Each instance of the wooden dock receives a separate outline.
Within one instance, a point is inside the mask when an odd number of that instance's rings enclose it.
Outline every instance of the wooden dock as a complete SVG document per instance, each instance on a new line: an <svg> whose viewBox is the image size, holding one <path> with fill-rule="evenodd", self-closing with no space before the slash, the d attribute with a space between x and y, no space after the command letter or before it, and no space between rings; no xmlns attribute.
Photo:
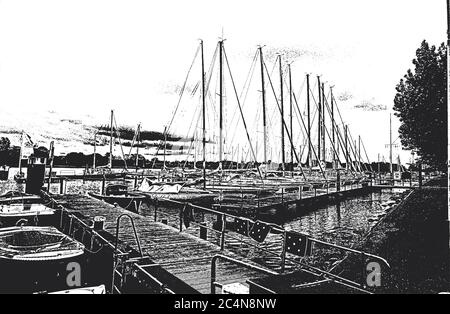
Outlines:
<svg viewBox="0 0 450 314"><path fill-rule="evenodd" d="M128 214L133 218L144 254L168 272L200 293L211 293L211 262L214 255L221 254L240 261L258 266L232 252L221 250L219 246L159 222L155 222L152 218L139 215L92 198L86 195L53 195L52 198L70 212L75 213L86 222L92 221L95 216L102 216L106 218L105 229L110 235L115 235L117 218L123 214ZM262 273L242 267L230 262L220 262L217 272L217 280L224 284L239 282L244 283L248 280L253 280L263 277ZM137 250L137 245L133 235L130 222L124 218L119 229L119 239Z"/></svg>

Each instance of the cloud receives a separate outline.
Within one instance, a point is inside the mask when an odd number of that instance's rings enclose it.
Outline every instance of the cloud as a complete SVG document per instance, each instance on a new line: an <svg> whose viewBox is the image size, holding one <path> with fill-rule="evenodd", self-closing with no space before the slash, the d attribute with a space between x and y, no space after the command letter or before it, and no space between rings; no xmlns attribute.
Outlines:
<svg viewBox="0 0 450 314"><path fill-rule="evenodd" d="M375 103L375 101L373 97L372 99L368 100L364 100L362 101L358 104L354 106L354 108L359 109L361 109L365 111L383 111L387 110L387 106Z"/></svg>
<svg viewBox="0 0 450 314"><path fill-rule="evenodd" d="M343 102L351 100L353 97L353 96L350 92L346 91L345 91L341 93L337 96L338 100Z"/></svg>
<svg viewBox="0 0 450 314"><path fill-rule="evenodd" d="M264 50L264 56L265 60L274 61L280 53L285 61L290 62L302 57L321 58L325 56L324 53L317 50L311 49L300 48L290 47L266 47Z"/></svg>

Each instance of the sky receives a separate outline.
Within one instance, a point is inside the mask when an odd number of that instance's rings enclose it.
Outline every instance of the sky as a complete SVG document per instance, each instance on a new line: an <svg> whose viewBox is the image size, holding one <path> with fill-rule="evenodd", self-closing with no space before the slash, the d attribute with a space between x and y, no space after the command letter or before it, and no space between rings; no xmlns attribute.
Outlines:
<svg viewBox="0 0 450 314"><path fill-rule="evenodd" d="M62 128L51 122L52 114L94 125L108 123L109 109L115 109L119 122L130 125L141 122L144 129L162 130L169 120L178 100L177 87L181 86L198 45L199 39L203 39L208 63L219 38L224 37L226 50L239 91L243 84L257 46L262 44L266 53L281 51L292 65L294 84L298 89L304 80L305 73L320 75L327 85L333 85L344 116L355 137L361 134L371 159L376 161L378 152L387 157L385 145L389 140L389 118L395 94L395 86L412 64L415 52L423 39L437 46L446 39L445 0L380 0L376 1L346 0L337 1L329 0L306 1L302 0L252 1L180 0L158 1L79 0L75 1L0 0L0 126L25 128L29 125L38 125L43 133ZM399 123L394 117L394 140L398 137L397 130ZM409 158L407 153L398 151L404 160ZM362 103L374 110L358 108ZM180 116L177 123L186 123ZM274 60L268 57L268 65ZM255 86L251 92L258 93Z"/></svg>

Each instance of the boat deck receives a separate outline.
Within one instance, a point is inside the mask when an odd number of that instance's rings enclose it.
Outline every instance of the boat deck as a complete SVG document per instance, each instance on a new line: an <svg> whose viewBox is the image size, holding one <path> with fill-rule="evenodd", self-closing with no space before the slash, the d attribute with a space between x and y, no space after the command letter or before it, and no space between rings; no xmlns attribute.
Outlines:
<svg viewBox="0 0 450 314"><path fill-rule="evenodd" d="M87 195L64 195L52 195L54 200L71 212L76 212L78 216L82 215L84 222L92 221L95 216L102 216L106 218L105 229L110 235L115 235L117 218L124 213L133 217L144 255L148 256L167 271L201 293L211 293L211 260L215 255L220 254L251 264L255 265L244 258L226 250L220 250L220 247L207 241L196 237L185 232L180 232L176 229L160 222L156 222L150 217L145 217L111 205L93 198ZM219 262L217 272L217 281L223 284L238 282L244 283L248 279L256 279L264 276L263 274L228 262ZM123 219L119 231L119 239L137 250L137 246L134 237L131 224L127 219Z"/></svg>

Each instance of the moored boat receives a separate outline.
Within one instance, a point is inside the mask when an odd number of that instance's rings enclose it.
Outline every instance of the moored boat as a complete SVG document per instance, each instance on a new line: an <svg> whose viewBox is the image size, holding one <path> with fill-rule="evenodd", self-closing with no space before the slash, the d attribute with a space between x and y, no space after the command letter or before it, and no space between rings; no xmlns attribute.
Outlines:
<svg viewBox="0 0 450 314"><path fill-rule="evenodd" d="M161 201L168 200L185 202L208 203L213 202L217 194L211 192L211 191L199 189L191 187L184 186L180 184L170 184L164 183L154 184L145 178L137 190L141 194L147 196L153 200L159 200Z"/></svg>
<svg viewBox="0 0 450 314"><path fill-rule="evenodd" d="M119 206L125 209L133 211L138 212L140 207L142 203L146 198L146 196L138 193L128 191L128 187L126 185L118 184L112 184L107 186L105 190L105 194L101 194L90 192L88 194L93 197L97 199L101 200L113 205L117 204Z"/></svg>
<svg viewBox="0 0 450 314"><path fill-rule="evenodd" d="M0 228L0 276L2 279L0 282L0 292L13 293L30 293L42 291L54 291L66 289L67 287L66 277L67 273L67 268L70 263L81 263L84 253L84 245L57 230L55 227L36 227L25 226L21 227Z"/></svg>
<svg viewBox="0 0 450 314"><path fill-rule="evenodd" d="M37 203L41 202L41 197L37 195L16 191L8 191L0 196L0 204L4 204L23 203L21 204L30 203Z"/></svg>
<svg viewBox="0 0 450 314"><path fill-rule="evenodd" d="M54 219L55 210L46 206L43 204L19 204L0 204L0 226L5 227L15 226L16 224L23 223L27 225L51 225L54 223Z"/></svg>

